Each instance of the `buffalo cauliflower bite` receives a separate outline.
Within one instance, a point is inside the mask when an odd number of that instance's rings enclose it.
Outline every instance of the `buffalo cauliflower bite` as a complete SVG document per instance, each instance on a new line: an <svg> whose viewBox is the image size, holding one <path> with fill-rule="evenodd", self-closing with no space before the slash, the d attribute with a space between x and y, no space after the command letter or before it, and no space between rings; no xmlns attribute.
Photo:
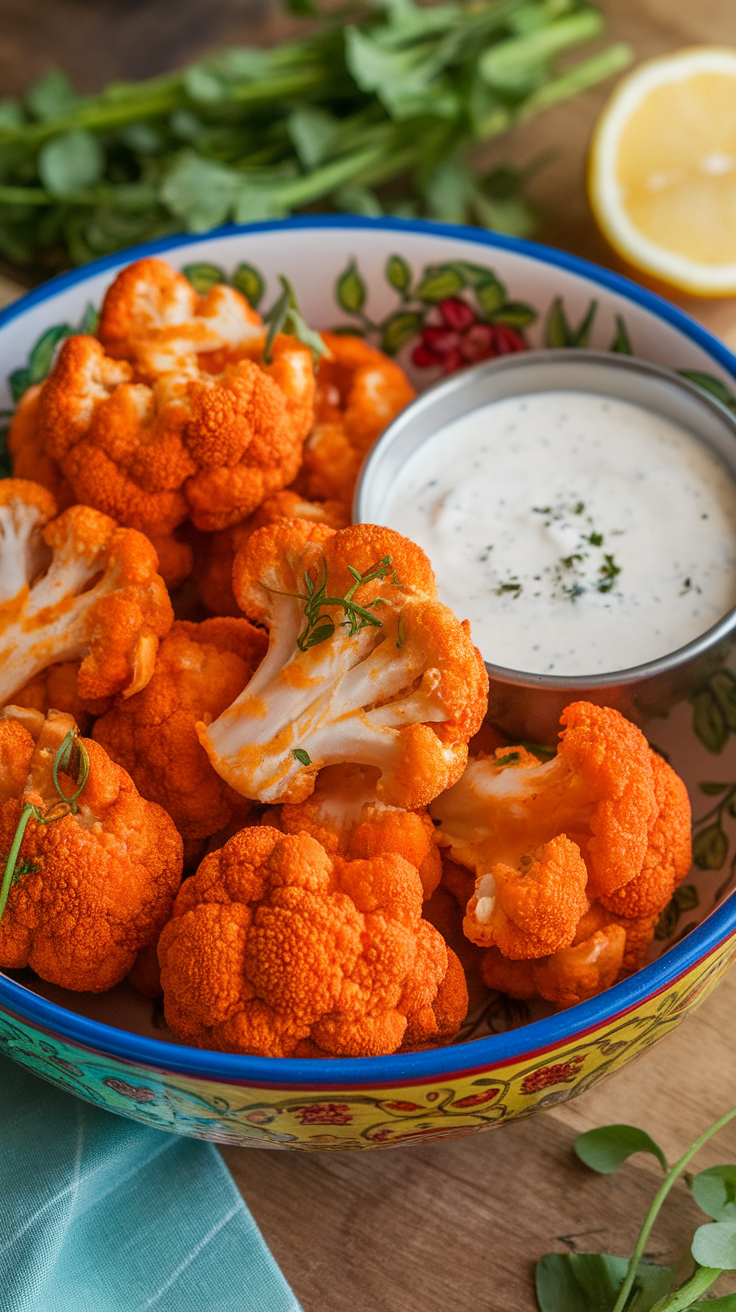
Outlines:
<svg viewBox="0 0 736 1312"><path fill-rule="evenodd" d="M409 810L423 806L458 779L467 758L467 742L481 722L487 704L487 673L468 631L437 598L430 564L421 549L388 528L359 524L337 532L299 520L282 520L253 534L236 557L232 578L236 598L246 615L270 629L267 655L243 693L212 724L197 727L214 768L237 792L263 802L301 802L312 793L320 767L349 762L376 768L381 773L376 786L378 800Z"/></svg>
<svg viewBox="0 0 736 1312"><path fill-rule="evenodd" d="M648 947L653 937L657 916L628 919L615 916L597 902L581 918L571 945L543 958L516 960L505 957L496 946L487 949L482 956L481 971L487 985L515 998L530 999L536 996L562 1006L570 1006L594 996L623 978L641 968L645 961Z"/></svg>
<svg viewBox="0 0 736 1312"><path fill-rule="evenodd" d="M312 423L315 384L311 350L283 333L275 338L269 364L264 361L265 329L239 292L219 285L200 299L185 278L158 260L143 260L123 271L107 293L100 320L100 340L84 334L67 338L44 385L17 409L8 439L17 472L38 466L36 477L55 490L113 516L121 524L150 534L180 577L184 548L174 540L168 552L162 546L188 517L202 531L220 530L249 516L267 496L289 483L300 469L302 445Z"/></svg>
<svg viewBox="0 0 736 1312"><path fill-rule="evenodd" d="M365 455L389 423L417 395L400 366L356 335L324 332L320 334L329 352L320 361L317 377L314 425L304 447L304 459L297 481L297 488L309 499L340 501L349 514L358 473Z"/></svg>
<svg viewBox="0 0 736 1312"><path fill-rule="evenodd" d="M565 726L557 756L543 766L523 748L497 748L494 758L472 762L458 785L432 805L432 816L439 823L438 840L449 847L452 858L476 872L476 886L467 906L465 933L480 946L497 946L504 956L515 959L544 957L573 945L579 921L593 901L615 916L652 923L690 867L690 807L684 784L658 754L652 752L640 731L616 711L576 702L565 710L561 722Z"/></svg>
<svg viewBox="0 0 736 1312"><path fill-rule="evenodd" d="M442 864L433 824L425 810L409 811L382 803L376 796L377 770L357 765L339 765L324 768L319 774L314 792L303 803L283 804L278 815L277 826L287 833L307 832L316 838L328 852L351 858L369 858L391 852L400 855L418 870L425 900L432 896L442 876Z"/></svg>
<svg viewBox="0 0 736 1312"><path fill-rule="evenodd" d="M120 528L113 520L86 506L72 506L56 518L53 498L43 487L25 480L7 479L0 482L0 649L3 654L0 669L0 704L7 703L17 691L51 665L80 660L77 683L80 698L99 699L120 691L127 697L144 687L152 674L159 640L170 628L174 617L166 589L157 572L157 557L147 538L133 530Z"/></svg>
<svg viewBox="0 0 736 1312"><path fill-rule="evenodd" d="M207 535L195 557L194 573L202 600L207 608L215 615L238 616L242 613L236 602L232 586L232 573L235 556L255 530L282 519L298 518L317 523L323 523L334 529L345 528L350 521L350 516L338 501L314 502L307 501L290 489L285 489L268 498L253 515L233 527Z"/></svg>
<svg viewBox="0 0 736 1312"><path fill-rule="evenodd" d="M642 733L616 711L582 702L567 707L561 718L564 729L556 757L543 765L522 748L500 748L491 759L472 761L459 783L432 806L432 816L439 826L439 841L450 848L452 858L476 873L476 891L468 906L466 933L484 947L496 943L506 955L533 958L571 945L577 921L590 900L615 892L641 872L658 813L650 750ZM532 912L531 896L537 897L547 920L542 936L547 940L544 951L520 943L510 951L495 937L509 912L508 898L510 892L525 899L525 917ZM532 895L531 886L547 867L546 852L554 857L537 894ZM578 914L568 904L572 885L580 889ZM554 892L554 880L559 881L559 903ZM559 905L557 931L551 928ZM525 921L526 933L531 933L531 922Z"/></svg>
<svg viewBox="0 0 736 1312"><path fill-rule="evenodd" d="M99 320L98 335L109 357L128 360L134 364L139 375L150 379L185 368L195 368L200 359L206 367L212 364L212 354L235 353L263 339L264 330L261 318L241 294L227 285L216 284L201 298L186 277L176 271L166 262L154 257L136 261L120 272L106 294ZM220 359L208 372L219 372Z"/></svg>
<svg viewBox="0 0 736 1312"><path fill-rule="evenodd" d="M198 738L194 724L206 716L215 718L229 705L248 682L268 647L266 634L242 618L213 618L200 623L176 622L161 645L152 678L144 690L127 700L121 700L95 723L94 736L110 757L128 772L142 796L165 807L184 839L187 858L200 856L202 840L239 818L242 824L249 812L249 804L228 786L212 768Z"/></svg>
<svg viewBox="0 0 736 1312"><path fill-rule="evenodd" d="M141 798L128 775L110 760L97 742L82 739L77 751L79 759L86 753L89 772L75 800L70 803L80 785L80 770L72 767L71 735L76 729L70 716L52 711L45 720L39 716L37 738L16 720L0 718L0 788L5 758L16 754L18 770L27 776L0 807L0 851L11 855L14 841L23 832L0 925L0 968L31 967L42 979L72 990L102 992L120 981L131 967L140 948L154 941L169 917L182 874L182 842L165 810ZM27 810L25 830L21 821Z"/></svg>
<svg viewBox="0 0 736 1312"><path fill-rule="evenodd" d="M196 875L183 885L158 945L166 1020L178 1038L199 1047L270 1056L369 1056L394 1052L405 1043L412 1047L453 1035L464 1017L468 999L441 935L421 917L422 891L417 870L397 855L350 861L331 855L309 834L286 835L266 826L241 830L220 850L205 858Z"/></svg>

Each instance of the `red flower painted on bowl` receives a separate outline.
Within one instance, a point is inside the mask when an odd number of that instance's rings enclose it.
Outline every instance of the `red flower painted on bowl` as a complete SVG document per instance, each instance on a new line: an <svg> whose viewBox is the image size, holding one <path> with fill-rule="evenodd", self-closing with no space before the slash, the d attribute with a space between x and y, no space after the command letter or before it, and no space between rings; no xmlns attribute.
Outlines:
<svg viewBox="0 0 736 1312"><path fill-rule="evenodd" d="M424 325L419 342L412 354L413 363L419 367L440 366L446 375L460 369L487 359L529 349L521 332L509 326L492 323L479 319L471 307L459 297L450 297L440 302L437 309L441 323Z"/></svg>
<svg viewBox="0 0 736 1312"><path fill-rule="evenodd" d="M581 1054L573 1057L569 1061L540 1068L529 1075L523 1080L521 1087L521 1094L532 1094L557 1083L569 1083L574 1081L578 1075L585 1059Z"/></svg>
<svg viewBox="0 0 736 1312"><path fill-rule="evenodd" d="M303 1125L323 1124L328 1125L346 1125L351 1123L353 1117L348 1104L340 1104L329 1103L325 1104L315 1104L297 1109L296 1113Z"/></svg>

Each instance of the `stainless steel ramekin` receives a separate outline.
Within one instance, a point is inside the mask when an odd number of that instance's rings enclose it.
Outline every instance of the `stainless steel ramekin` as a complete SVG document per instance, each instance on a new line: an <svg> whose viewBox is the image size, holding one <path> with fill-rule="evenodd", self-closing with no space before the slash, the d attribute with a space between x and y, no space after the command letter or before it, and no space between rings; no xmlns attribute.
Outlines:
<svg viewBox="0 0 736 1312"><path fill-rule="evenodd" d="M674 372L642 360L616 354L583 350L551 350L506 356L462 371L425 392L396 418L369 453L357 485L354 504L354 522L385 523L382 513L388 491L404 462L441 427L468 412L498 399L551 390L579 390L626 400L656 412L688 429L717 455L736 482L736 416L713 397ZM695 694L723 663L736 642L736 606L701 636L675 651L638 666L599 675L567 677L532 674L486 662L490 680L489 716L508 736L529 742L556 743L561 713L568 703L581 699L613 707L641 725L653 717L666 714L679 701Z"/></svg>

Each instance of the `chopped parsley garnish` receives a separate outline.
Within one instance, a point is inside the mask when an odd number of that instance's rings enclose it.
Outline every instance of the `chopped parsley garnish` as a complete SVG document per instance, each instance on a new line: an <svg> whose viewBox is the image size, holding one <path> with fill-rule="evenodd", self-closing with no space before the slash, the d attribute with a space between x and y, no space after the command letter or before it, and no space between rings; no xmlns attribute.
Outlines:
<svg viewBox="0 0 736 1312"><path fill-rule="evenodd" d="M304 749L298 748L292 750L292 753L295 758L301 765L306 767L312 764L309 754Z"/></svg>
<svg viewBox="0 0 736 1312"><path fill-rule="evenodd" d="M621 573L621 568L616 564L612 554L606 553L604 556L604 563L599 569L600 579L596 586L598 591L602 593L610 592L613 588L616 577Z"/></svg>
<svg viewBox="0 0 736 1312"><path fill-rule="evenodd" d="M505 766L519 761L520 757L520 752L510 752L503 756L496 759L495 764L497 766Z"/></svg>

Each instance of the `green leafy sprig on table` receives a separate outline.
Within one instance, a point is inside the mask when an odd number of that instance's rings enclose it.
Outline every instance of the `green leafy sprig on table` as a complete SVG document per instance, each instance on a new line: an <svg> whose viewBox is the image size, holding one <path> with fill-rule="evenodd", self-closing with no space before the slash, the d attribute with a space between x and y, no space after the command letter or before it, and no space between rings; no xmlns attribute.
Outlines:
<svg viewBox="0 0 736 1312"><path fill-rule="evenodd" d="M411 0L355 0L348 8L320 18L314 34L267 49L231 48L173 74L138 83L113 83L97 96L78 96L62 72L47 73L21 100L0 101L0 254L13 264L46 271L98 257L136 242L180 231L203 232L229 220L240 222L278 217L310 205L366 214L422 214L442 220L467 220L508 231L527 230L530 216L518 197L523 176L505 166L486 174L472 168L472 149L523 120L623 69L631 60L628 47L617 44L559 71L557 57L602 35L603 15L584 0L477 0L420 7ZM293 8L311 12L310 0L300 0Z"/></svg>
<svg viewBox="0 0 736 1312"><path fill-rule="evenodd" d="M736 1117L736 1109L730 1110L703 1133L671 1168L662 1150L644 1130L628 1125L610 1125L581 1134L575 1142L575 1153L588 1168L605 1175L613 1173L636 1151L652 1154L666 1174L646 1214L630 1259L597 1253L547 1254L536 1267L536 1292L540 1312L682 1312L706 1306L714 1312L736 1312L736 1294L726 1295L703 1304L699 1301L725 1271L736 1271L736 1164L714 1166L693 1176L686 1171L693 1157L712 1136ZM651 1229L671 1189L682 1176L699 1208L712 1220L696 1229L690 1248L695 1270L678 1286L675 1268L650 1262L644 1255Z"/></svg>

